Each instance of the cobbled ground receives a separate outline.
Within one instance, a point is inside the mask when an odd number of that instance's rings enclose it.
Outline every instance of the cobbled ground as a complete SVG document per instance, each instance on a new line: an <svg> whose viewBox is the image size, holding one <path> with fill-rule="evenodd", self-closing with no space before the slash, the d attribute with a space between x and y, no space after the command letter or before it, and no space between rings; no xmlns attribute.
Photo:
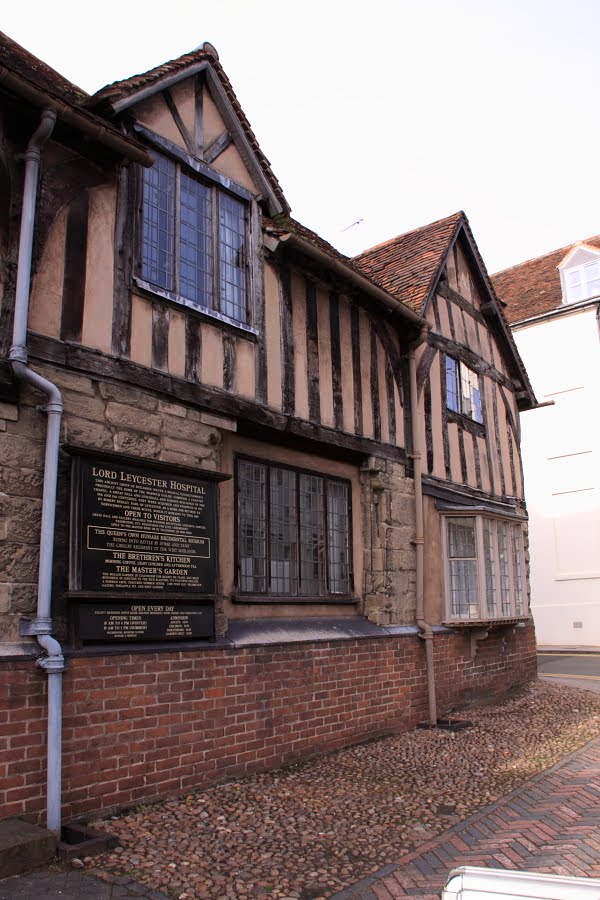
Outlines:
<svg viewBox="0 0 600 900"><path fill-rule="evenodd" d="M347 749L285 769L258 774L151 806L141 806L127 815L94 821L94 825L117 835L121 844L114 852L85 861L88 868L130 877L181 900L266 897L311 900L328 897L414 849L427 840L512 790L531 776L555 764L568 753L600 735L600 695L560 685L535 682L497 705L472 707L455 715L470 720L472 726L457 732L418 729Z"/></svg>

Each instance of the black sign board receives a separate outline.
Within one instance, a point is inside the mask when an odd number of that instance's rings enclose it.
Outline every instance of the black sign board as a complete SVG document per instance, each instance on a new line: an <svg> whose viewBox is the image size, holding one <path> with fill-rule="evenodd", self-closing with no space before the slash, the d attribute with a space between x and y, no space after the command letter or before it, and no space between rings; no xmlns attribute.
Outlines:
<svg viewBox="0 0 600 900"><path fill-rule="evenodd" d="M123 641L191 639L214 636L214 613L212 599L217 587L216 524L217 482L225 477L211 472L201 473L182 467L150 463L110 453L95 454L70 448L74 455L71 535L70 596L78 601L77 632L81 640Z"/></svg>
<svg viewBox="0 0 600 900"><path fill-rule="evenodd" d="M152 603L111 603L107 604L83 603L78 608L78 634L81 640L100 641L147 641L209 638L214 635L214 611L212 603L180 604L150 602Z"/></svg>

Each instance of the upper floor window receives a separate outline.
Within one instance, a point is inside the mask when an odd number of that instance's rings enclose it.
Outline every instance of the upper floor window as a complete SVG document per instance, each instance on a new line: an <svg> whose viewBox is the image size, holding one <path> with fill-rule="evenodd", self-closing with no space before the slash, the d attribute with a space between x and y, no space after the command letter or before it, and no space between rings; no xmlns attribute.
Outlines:
<svg viewBox="0 0 600 900"><path fill-rule="evenodd" d="M142 247L141 274L152 285L170 292L197 307L215 311L235 321L246 324L248 319L247 298L247 208L245 204L213 184L201 180L185 171L181 165L164 157L158 157L154 166L144 171Z"/></svg>
<svg viewBox="0 0 600 900"><path fill-rule="evenodd" d="M564 303L575 303L591 298L600 296L600 250L583 244L578 244L570 251L558 268L560 273L563 298Z"/></svg>
<svg viewBox="0 0 600 900"><path fill-rule="evenodd" d="M239 459L237 470L238 523L238 579L241 592L286 597L313 599L349 595L351 591L351 523L350 486L348 482L314 473L252 460Z"/></svg>
<svg viewBox="0 0 600 900"><path fill-rule="evenodd" d="M600 259L565 270L565 282L567 294L566 298L567 302L575 302L600 295Z"/></svg>
<svg viewBox="0 0 600 900"><path fill-rule="evenodd" d="M444 517L444 540L446 563L446 590L449 619L454 620L480 620L518 617L526 614L524 588L524 554L522 525L485 516L459 515Z"/></svg>
<svg viewBox="0 0 600 900"><path fill-rule="evenodd" d="M446 402L448 409L468 417L479 423L483 422L480 387L479 382L479 375L462 362L446 355Z"/></svg>

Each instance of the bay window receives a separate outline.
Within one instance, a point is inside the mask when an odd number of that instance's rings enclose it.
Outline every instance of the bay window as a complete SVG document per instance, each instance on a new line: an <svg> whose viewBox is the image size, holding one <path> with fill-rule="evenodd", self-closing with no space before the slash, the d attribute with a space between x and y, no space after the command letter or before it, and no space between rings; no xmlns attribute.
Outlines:
<svg viewBox="0 0 600 900"><path fill-rule="evenodd" d="M447 612L450 621L507 619L526 616L527 612L524 591L524 559L523 532L521 524L485 516L460 515L443 517L446 573Z"/></svg>

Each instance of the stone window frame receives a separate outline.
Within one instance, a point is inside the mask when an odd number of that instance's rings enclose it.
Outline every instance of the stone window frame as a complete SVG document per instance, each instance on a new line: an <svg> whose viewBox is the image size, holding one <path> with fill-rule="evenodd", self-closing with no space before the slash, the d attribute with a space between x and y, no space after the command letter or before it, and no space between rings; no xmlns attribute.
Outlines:
<svg viewBox="0 0 600 900"><path fill-rule="evenodd" d="M441 516L441 522L446 610L446 620L447 624L488 621L508 621L528 617L526 586L525 542L523 523L515 518L486 515L469 508L462 511L456 510ZM470 527L472 531L471 546L463 546L463 554L459 553L450 534L450 527L460 523L465 530ZM454 599L453 580L461 581L461 568L463 585L469 579L473 590L472 597L461 588L458 603Z"/></svg>
<svg viewBox="0 0 600 900"><path fill-rule="evenodd" d="M356 603L354 593L352 507L352 484L349 479L296 466L287 465L276 460L268 460L236 453L235 462L234 490L236 511L235 518L235 552L236 594L234 600L251 600L260 598L261 602L314 603ZM301 538L300 501L296 506L293 527L297 530L295 540L297 555L293 562L295 571L290 580L296 580L299 588L289 591L281 590L281 584L273 584L278 580L283 581L286 577L274 575L273 564L279 561L272 556L270 524L273 511L269 472L276 470L291 473L296 477L295 494L299 496L301 476L320 480L324 485L322 517L325 544L322 549L323 559L321 563L322 579L318 590L303 593L301 589L301 569L302 565L300 545ZM263 590L244 590L242 545L241 468L243 464L265 468L264 524L264 575L259 574L254 577L264 578ZM330 532L329 528L328 485L344 486L346 493L346 505L345 516L347 527L343 533L345 542L346 560L337 564L347 567L345 590L331 591L331 573L332 569Z"/></svg>

